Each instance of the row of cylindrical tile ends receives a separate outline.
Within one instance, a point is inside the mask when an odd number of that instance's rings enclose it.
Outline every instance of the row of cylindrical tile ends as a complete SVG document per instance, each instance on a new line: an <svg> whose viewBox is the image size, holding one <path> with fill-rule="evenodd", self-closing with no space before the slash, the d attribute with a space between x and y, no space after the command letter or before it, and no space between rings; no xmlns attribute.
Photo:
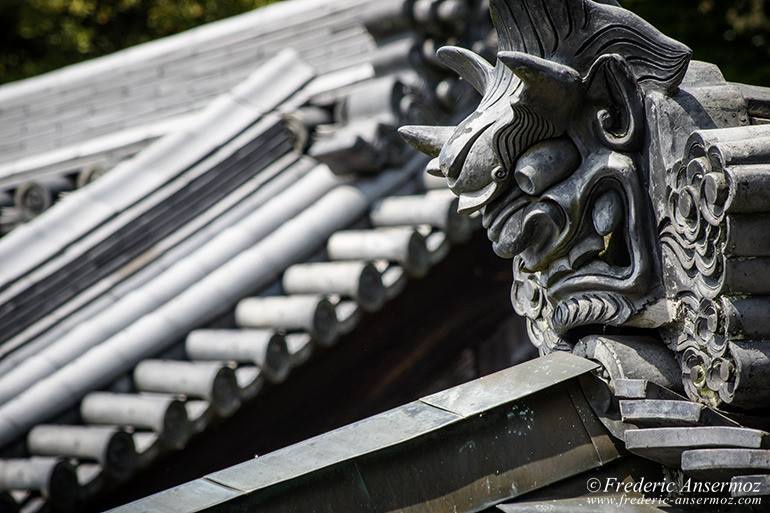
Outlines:
<svg viewBox="0 0 770 513"><path fill-rule="evenodd" d="M238 303L233 314L238 329L200 329L190 332L184 342L184 359L146 359L132 370L134 392L93 392L84 397L78 412L84 425L38 425L26 437L26 448L31 457L0 460L0 488L8 491L4 499L10 505L45 501L56 509L71 510L79 501L131 476L136 469L148 465L161 451L182 449L192 435L203 430L212 420L232 415L243 402L255 396L265 382L275 384L285 381L292 367L305 363L316 346L327 347L355 327L362 312L374 312L402 290L408 277L421 277L446 254L450 244L465 242L479 221L457 215L457 200L448 190L435 190L417 195L388 197L375 204L369 216L372 228L337 232L330 238L326 248L329 260L292 265L284 272L281 285L284 295L245 298Z"/></svg>

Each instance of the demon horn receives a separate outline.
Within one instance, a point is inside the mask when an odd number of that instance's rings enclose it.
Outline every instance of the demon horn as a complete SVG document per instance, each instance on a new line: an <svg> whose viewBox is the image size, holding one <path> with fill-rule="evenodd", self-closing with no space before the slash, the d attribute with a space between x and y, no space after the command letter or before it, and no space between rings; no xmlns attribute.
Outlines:
<svg viewBox="0 0 770 513"><path fill-rule="evenodd" d="M498 59L503 63L526 84L534 85L539 88L547 87L557 84L570 87L581 82L581 77L574 69L548 60L524 53L515 51L503 51L498 53Z"/></svg>
<svg viewBox="0 0 770 513"><path fill-rule="evenodd" d="M403 126L398 129L399 133L404 140L413 147L423 153L431 157L438 157L442 147L454 131L456 127L446 126Z"/></svg>
<svg viewBox="0 0 770 513"><path fill-rule="evenodd" d="M479 55L469 50L453 46L447 46L440 48L437 52L437 56L443 64L454 71L467 81L473 88L483 95L491 82L494 69L492 65Z"/></svg>

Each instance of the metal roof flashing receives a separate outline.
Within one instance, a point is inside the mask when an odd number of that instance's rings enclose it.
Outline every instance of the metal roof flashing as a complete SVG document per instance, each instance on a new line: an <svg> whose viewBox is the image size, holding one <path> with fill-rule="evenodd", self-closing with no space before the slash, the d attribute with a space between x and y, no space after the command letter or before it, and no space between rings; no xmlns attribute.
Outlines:
<svg viewBox="0 0 770 513"><path fill-rule="evenodd" d="M599 367L598 363L564 352L557 352L480 378L471 382L420 399L421 402L466 418L514 401L591 371Z"/></svg>
<svg viewBox="0 0 770 513"><path fill-rule="evenodd" d="M320 478L324 483L323 488L328 490L337 488L340 473L346 475L342 478L346 483L351 472L363 481L366 474L371 478L390 465L399 466L400 462L443 445L436 440L462 438L471 468L474 458L487 458L481 449L474 452L474 445L486 445L491 439L489 430L496 431L495 420L533 422L532 418L518 414L517 402L529 399L548 389L556 388L599 367L596 363L568 353L559 352L527 362L429 396L405 405L226 469L113 510L117 513L145 511L203 511L218 505L240 508L246 503L261 506L278 503L297 505L291 496L313 494L313 482ZM345 488L346 500L356 502L361 491L367 496L385 492L381 489L367 489L365 482L355 483L355 477ZM494 494L496 501L518 495L524 491L511 482L506 492ZM505 428L510 437L527 437L524 433L509 425ZM392 501L393 497L367 498L366 503ZM452 455L463 461L463 447ZM456 462L442 461L441 465L455 466ZM360 503L356 503L362 512L368 510ZM522 405L522 412L532 410ZM593 445L588 453L594 454Z"/></svg>

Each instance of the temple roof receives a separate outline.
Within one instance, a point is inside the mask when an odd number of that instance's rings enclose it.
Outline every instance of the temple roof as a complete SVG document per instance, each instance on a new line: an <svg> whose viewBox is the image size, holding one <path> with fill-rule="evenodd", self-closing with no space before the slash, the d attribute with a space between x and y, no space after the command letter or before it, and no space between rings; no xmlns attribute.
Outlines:
<svg viewBox="0 0 770 513"><path fill-rule="evenodd" d="M458 215L458 200L440 179L425 174L426 158L409 149L395 132L400 125L455 125L474 107L474 92L436 59L436 47L457 44L493 61L497 44L483 0L291 0L0 88L0 472L0 509L28 512L94 510L107 495L141 475L153 480L162 458L186 455L181 464L202 458L200 445L237 445L294 403L302 407L326 394L320 409L346 398L378 364L387 374L369 385L394 409L345 417L328 432L299 443L274 446L263 455L237 453L245 461L124 506L118 511L220 511L243 508L348 511L466 510L495 512L596 510L586 496L586 479L663 479L662 469L701 479L760 486L761 495L770 494L770 436L756 418L733 417L677 394L681 369L670 355L655 367L669 383L633 367L661 347L660 339L634 332L633 336L582 335L572 350L534 359L521 322L500 336L519 351L495 362L496 368L525 363L442 392L424 394L487 373L477 360L450 382L422 383L421 367L452 367L446 353L460 353L467 338L478 342L514 316L509 308L510 264L499 260L505 279L489 278L493 266L479 255L488 245L462 245L480 235L480 217ZM764 89L726 83L713 65L692 63L677 94L733 115L717 119L743 137L766 141L770 97ZM681 116L660 116L649 135L666 139L669 129L686 127ZM722 125L693 133L711 155L710 136L727 134ZM670 161L651 172L652 188L664 186ZM388 389L402 373L419 382L407 391ZM735 163L756 157L738 152ZM290 430L276 421L273 431ZM666 156L678 160L682 148Z"/></svg>
<svg viewBox="0 0 770 513"><path fill-rule="evenodd" d="M459 30L472 7L459 1L455 10L409 12L404 2L292 0L0 88L0 182L4 236L0 240L0 485L9 508L74 510L145 468L163 454L184 448L190 438L231 415L268 385L291 379L290 370L311 360L314 349L329 347L404 290L405 282L423 277L456 245L466 242L480 222L457 215L457 198L424 173L425 159L401 148L393 133L406 117L462 115L463 104L453 105L449 76L413 59L440 34Z"/></svg>

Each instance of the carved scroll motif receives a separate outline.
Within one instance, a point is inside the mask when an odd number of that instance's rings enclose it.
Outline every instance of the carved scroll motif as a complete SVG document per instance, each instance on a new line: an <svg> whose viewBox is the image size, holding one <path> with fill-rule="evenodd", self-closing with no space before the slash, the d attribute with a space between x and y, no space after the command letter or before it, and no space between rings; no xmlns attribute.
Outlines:
<svg viewBox="0 0 770 513"><path fill-rule="evenodd" d="M535 274L523 272L521 259L517 257L514 261L513 268L513 284L511 292L512 303L515 311L527 320L527 329L530 340L537 348L541 355L549 354L557 349L569 348L569 344L556 333L549 322L553 317L554 309L547 297L546 290L537 283Z"/></svg>
<svg viewBox="0 0 770 513"><path fill-rule="evenodd" d="M680 353L685 388L690 396L706 400L714 404L725 403L743 406L756 406L762 400L748 389L736 386L747 378L740 373L755 373L757 365L766 365L763 361L740 361L747 357L739 347L770 337L770 321L767 317L770 289L770 167L770 130L767 125L695 131L689 138L683 160L667 173L666 214L660 227L664 264L669 270L666 287L677 304L678 329L667 330L664 335L670 347Z"/></svg>

